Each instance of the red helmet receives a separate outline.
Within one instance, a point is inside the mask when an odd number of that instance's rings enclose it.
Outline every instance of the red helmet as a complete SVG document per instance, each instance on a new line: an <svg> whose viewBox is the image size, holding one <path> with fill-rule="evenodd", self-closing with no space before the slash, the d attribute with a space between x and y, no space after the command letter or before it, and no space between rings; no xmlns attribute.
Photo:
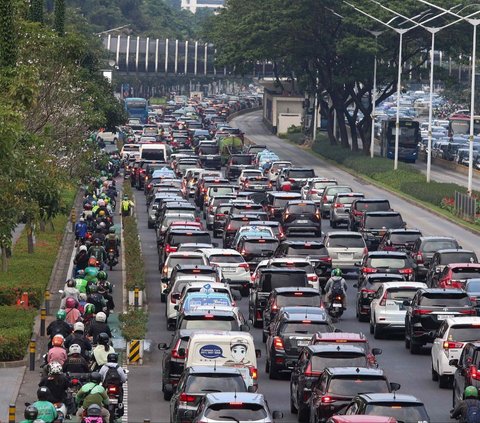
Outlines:
<svg viewBox="0 0 480 423"><path fill-rule="evenodd" d="M58 347L62 347L64 342L64 338L62 335L58 334L52 338L52 345Z"/></svg>
<svg viewBox="0 0 480 423"><path fill-rule="evenodd" d="M90 257L88 261L88 265L92 267L96 267L97 265L97 260L94 256Z"/></svg>
<svg viewBox="0 0 480 423"><path fill-rule="evenodd" d="M75 308L77 303L75 299L72 297L68 297L65 302L66 308Z"/></svg>

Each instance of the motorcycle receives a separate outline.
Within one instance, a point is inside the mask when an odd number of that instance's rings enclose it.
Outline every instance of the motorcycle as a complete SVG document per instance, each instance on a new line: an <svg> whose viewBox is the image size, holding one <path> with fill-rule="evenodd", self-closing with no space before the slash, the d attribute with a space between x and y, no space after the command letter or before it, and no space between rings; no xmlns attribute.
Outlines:
<svg viewBox="0 0 480 423"><path fill-rule="evenodd" d="M57 412L57 417L54 423L61 423L65 421L67 417L67 408L65 404L63 403L55 403L54 405Z"/></svg>
<svg viewBox="0 0 480 423"><path fill-rule="evenodd" d="M113 248L109 248L107 254L107 264L109 267L110 271L112 271L114 266L118 264L118 260L117 259L115 250Z"/></svg>
<svg viewBox="0 0 480 423"><path fill-rule="evenodd" d="M344 311L343 305L344 295L344 294L337 293L332 295L332 298L328 306L327 313L328 311L329 316L335 319L337 319L341 317Z"/></svg>
<svg viewBox="0 0 480 423"><path fill-rule="evenodd" d="M109 384L106 388L107 394L109 398L109 403L108 408L110 415L110 423L114 423L116 419L119 419L123 414L123 410L122 387L117 385Z"/></svg>

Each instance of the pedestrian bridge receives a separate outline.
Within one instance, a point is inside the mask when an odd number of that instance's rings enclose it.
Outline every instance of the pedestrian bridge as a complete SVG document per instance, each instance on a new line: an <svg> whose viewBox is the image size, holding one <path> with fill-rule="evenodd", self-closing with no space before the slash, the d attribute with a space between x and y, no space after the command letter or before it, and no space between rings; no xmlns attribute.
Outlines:
<svg viewBox="0 0 480 423"><path fill-rule="evenodd" d="M157 74L174 76L209 77L213 78L235 76L235 67L216 67L215 62L215 56L216 50L214 45L195 41L182 41L170 39L155 39L121 35L115 36L110 34L102 38L103 45L111 53L119 72L125 74L131 73L140 74ZM271 62L257 63L252 69L250 76L263 77L273 75Z"/></svg>

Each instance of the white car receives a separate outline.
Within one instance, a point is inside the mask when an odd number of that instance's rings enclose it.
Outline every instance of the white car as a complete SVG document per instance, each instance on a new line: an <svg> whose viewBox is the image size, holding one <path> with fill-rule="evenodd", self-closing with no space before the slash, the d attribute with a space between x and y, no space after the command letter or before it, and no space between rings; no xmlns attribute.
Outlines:
<svg viewBox="0 0 480 423"><path fill-rule="evenodd" d="M311 261L306 258L271 258L268 262L267 267L274 268L286 268L301 269L306 271L308 282L311 287L317 290L320 290L319 278L315 271L314 267Z"/></svg>
<svg viewBox="0 0 480 423"><path fill-rule="evenodd" d="M278 178L281 169L285 168L292 167L292 162L288 161L273 161L271 166L267 172L266 171L266 176L267 176L270 182L276 182Z"/></svg>
<svg viewBox="0 0 480 423"><path fill-rule="evenodd" d="M262 177L263 175L262 171L261 171L257 169L243 169L238 179L238 185L242 185L242 184L247 178L248 177L258 177L256 176Z"/></svg>
<svg viewBox="0 0 480 423"><path fill-rule="evenodd" d="M176 265L209 265L208 261L204 254L199 252L171 252L167 257L162 269L161 284L161 293L168 287L168 283L173 269Z"/></svg>
<svg viewBox="0 0 480 423"><path fill-rule="evenodd" d="M228 280L231 287L241 290L242 294L246 292L250 283L250 274L249 265L240 253L232 249L212 248L214 249L202 249L198 251L203 253L209 261L210 265L216 265L221 269L223 277Z"/></svg>
<svg viewBox="0 0 480 423"><path fill-rule="evenodd" d="M375 339L379 339L388 332L404 332L405 326L406 307L403 302L407 301L410 302L419 288L427 288L426 283L404 281L406 282L388 282L381 285L376 292L371 303L370 326L370 333L373 333Z"/></svg>
<svg viewBox="0 0 480 423"><path fill-rule="evenodd" d="M332 260L332 268L351 269L355 269L355 263L362 261L364 254L368 253L364 238L359 232L345 231L333 231L326 234L323 242Z"/></svg>
<svg viewBox="0 0 480 423"><path fill-rule="evenodd" d="M120 135L116 132L103 131L97 133L97 142L102 140L106 143L108 142L112 144L115 144L118 140L118 136Z"/></svg>
<svg viewBox="0 0 480 423"><path fill-rule="evenodd" d="M437 332L431 349L432 367L432 379L439 382L440 388L446 388L450 387L455 373L457 369L449 364L449 360L459 359L465 344L470 341L480 340L480 317L460 317L448 318L444 320Z"/></svg>

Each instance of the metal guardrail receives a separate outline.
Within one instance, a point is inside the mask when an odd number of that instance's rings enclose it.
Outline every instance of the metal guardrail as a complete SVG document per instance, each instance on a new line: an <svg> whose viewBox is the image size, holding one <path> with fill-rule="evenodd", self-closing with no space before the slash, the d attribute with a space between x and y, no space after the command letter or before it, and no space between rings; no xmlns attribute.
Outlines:
<svg viewBox="0 0 480 423"><path fill-rule="evenodd" d="M471 197L466 194L456 191L454 201L454 210L455 214L465 220L474 222L476 217L477 202L475 198Z"/></svg>

